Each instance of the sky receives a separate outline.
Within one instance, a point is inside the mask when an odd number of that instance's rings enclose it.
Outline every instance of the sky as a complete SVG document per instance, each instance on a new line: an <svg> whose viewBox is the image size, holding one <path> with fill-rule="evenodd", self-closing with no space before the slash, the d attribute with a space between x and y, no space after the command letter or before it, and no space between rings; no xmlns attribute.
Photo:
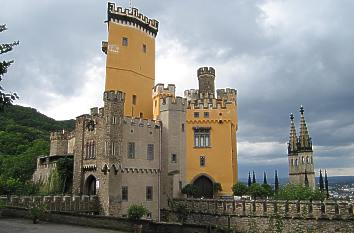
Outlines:
<svg viewBox="0 0 354 233"><path fill-rule="evenodd" d="M354 11L354 1L312 0L195 0L191 1L169 0L135 0L131 3L147 16L160 22L158 35L156 39L156 83L176 83L177 95L182 95L185 89L197 88L196 72L199 67L210 66L216 68L216 88L237 88L238 98L239 129L237 133L239 177L246 177L249 171L255 170L260 180L264 170L272 177L276 168L282 178L287 176L287 141L289 137L289 113L294 112L297 130L299 131L299 106L304 105L306 119L314 146L314 158L316 170L327 169L330 176L345 175L354 175ZM107 40L107 27L104 22L107 17L107 1L85 0L1 0L0 23L7 23L8 30L0 34L0 42L20 41L20 45L0 59L15 59L2 84L6 90L16 92L20 97L16 104L30 106L55 119L71 119L88 112L91 107L103 105L102 97L105 77L105 56L101 49L101 41ZM116 4L129 8L129 0L116 1Z"/></svg>

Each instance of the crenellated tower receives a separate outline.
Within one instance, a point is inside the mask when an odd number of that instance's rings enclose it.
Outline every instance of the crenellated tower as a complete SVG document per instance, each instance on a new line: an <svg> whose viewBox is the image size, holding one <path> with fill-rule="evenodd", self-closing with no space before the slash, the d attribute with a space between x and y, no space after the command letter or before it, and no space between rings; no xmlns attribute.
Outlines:
<svg viewBox="0 0 354 233"><path fill-rule="evenodd" d="M305 185L305 179L307 179L310 187L315 188L315 175L314 170L313 155L312 142L307 126L304 115L304 109L302 105L300 108L300 134L297 138L293 114L290 115L290 135L288 145L289 176L290 183L301 185Z"/></svg>
<svg viewBox="0 0 354 233"><path fill-rule="evenodd" d="M155 39L157 35L159 22L156 20L147 18L135 8L124 9L121 7L116 7L114 3L108 3L107 21L108 27L108 41L102 42L102 51L107 55L106 64L106 79L105 90L118 90L126 93L124 115L149 119L153 119L151 90L154 86L155 76Z"/></svg>

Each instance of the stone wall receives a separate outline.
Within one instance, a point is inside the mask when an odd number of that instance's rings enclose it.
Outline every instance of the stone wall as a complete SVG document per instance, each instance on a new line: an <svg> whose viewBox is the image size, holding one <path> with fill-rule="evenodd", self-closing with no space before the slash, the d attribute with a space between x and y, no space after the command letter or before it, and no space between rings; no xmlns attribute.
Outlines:
<svg viewBox="0 0 354 233"><path fill-rule="evenodd" d="M49 211L76 212L98 213L98 200L96 196L20 196L22 197L16 196L12 196L8 197L4 196L0 196L0 200L8 207L25 208L29 208L33 206L40 205L45 205L45 208Z"/></svg>
<svg viewBox="0 0 354 233"><path fill-rule="evenodd" d="M275 225L283 226L283 232L320 232L324 233L335 232L354 232L354 219L352 203L344 202L327 201L323 202L297 201L270 201L264 200L254 201L210 200L190 199L184 200L183 199L174 201L184 204L191 210L191 214L188 216L187 223L194 223L229 226L239 232L271 232L276 229ZM164 210L162 215L165 221L176 221L176 216L174 212Z"/></svg>

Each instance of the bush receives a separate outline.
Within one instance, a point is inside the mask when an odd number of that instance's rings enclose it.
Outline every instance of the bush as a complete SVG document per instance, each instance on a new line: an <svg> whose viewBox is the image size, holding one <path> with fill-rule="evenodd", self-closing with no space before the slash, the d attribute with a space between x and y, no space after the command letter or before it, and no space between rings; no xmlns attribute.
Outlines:
<svg viewBox="0 0 354 233"><path fill-rule="evenodd" d="M187 185L183 187L182 191L181 191L182 193L187 195L187 197L192 197L197 196L198 190L195 186L191 184L187 184Z"/></svg>
<svg viewBox="0 0 354 233"><path fill-rule="evenodd" d="M276 199L285 200L324 200L325 196L325 194L317 189L313 189L308 187L298 185L288 184L286 185L281 187L276 195Z"/></svg>
<svg viewBox="0 0 354 233"><path fill-rule="evenodd" d="M245 195L245 193L246 195L248 191L248 187L243 183L239 182L232 186L233 194L236 196L241 196L241 197Z"/></svg>
<svg viewBox="0 0 354 233"><path fill-rule="evenodd" d="M142 217L148 213L148 211L145 207L141 205L133 204L128 209L128 218L131 220L135 221L139 221Z"/></svg>

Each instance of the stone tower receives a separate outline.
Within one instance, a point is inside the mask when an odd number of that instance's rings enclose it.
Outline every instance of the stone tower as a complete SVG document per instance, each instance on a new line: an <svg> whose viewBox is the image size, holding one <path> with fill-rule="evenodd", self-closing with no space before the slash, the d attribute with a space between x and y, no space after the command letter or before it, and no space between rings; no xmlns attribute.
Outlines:
<svg viewBox="0 0 354 233"><path fill-rule="evenodd" d="M203 67L198 69L197 74L199 82L199 90L192 89L185 91L185 96L187 100L186 121L186 182L197 186L202 197L209 198L214 197L213 188L214 183L221 183L222 191L217 195L232 195L231 187L237 182L237 145L236 134L238 126L236 96L237 98L237 90L228 88L216 90L217 96L215 96L215 69L211 67Z"/></svg>
<svg viewBox="0 0 354 233"><path fill-rule="evenodd" d="M291 119L290 128L290 134L288 146L289 175L289 180L291 184L305 185L306 176L308 181L309 187L315 188L315 175L314 170L313 155L312 142L307 126L304 115L304 109L301 105L300 110L300 134L297 138L293 114L290 115L290 121Z"/></svg>
<svg viewBox="0 0 354 233"><path fill-rule="evenodd" d="M108 42L102 42L102 50L107 55L106 64L106 76L105 91L118 90L126 93L124 115L149 119L152 119L152 106L151 90L154 86L155 74L155 38L157 35L159 22L148 18L139 12L137 8L127 9L120 7L116 7L114 3L108 3L108 17L107 21L108 27Z"/></svg>

